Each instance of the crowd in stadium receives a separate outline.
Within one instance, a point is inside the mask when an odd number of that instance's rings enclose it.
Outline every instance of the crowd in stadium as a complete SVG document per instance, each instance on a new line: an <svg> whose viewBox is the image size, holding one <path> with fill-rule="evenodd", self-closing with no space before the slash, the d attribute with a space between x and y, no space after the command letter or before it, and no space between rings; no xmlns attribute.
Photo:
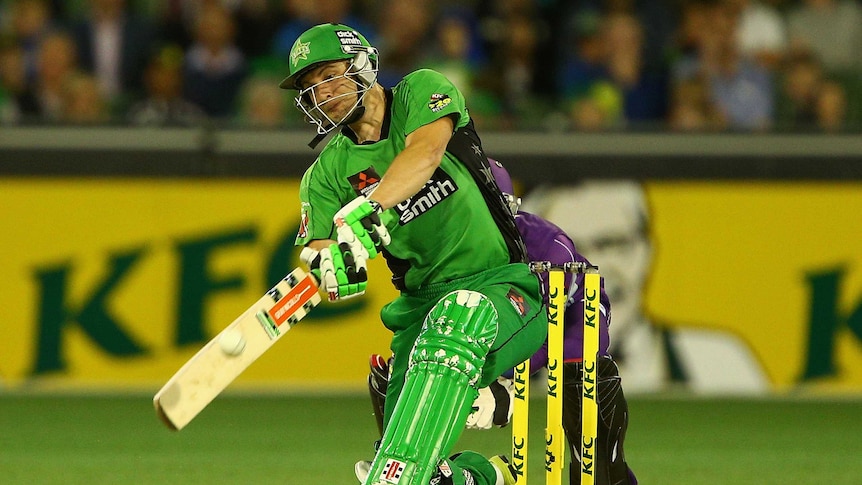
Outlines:
<svg viewBox="0 0 862 485"><path fill-rule="evenodd" d="M381 51L379 82L389 88L405 74L422 66L444 72L468 97L470 113L485 130L599 131L612 130L857 132L862 125L862 0L163 0L0 0L0 125L42 123L195 126L205 122L230 127L282 128L304 123L292 104L292 93L277 89L294 39L309 26L332 20L358 29Z"/></svg>

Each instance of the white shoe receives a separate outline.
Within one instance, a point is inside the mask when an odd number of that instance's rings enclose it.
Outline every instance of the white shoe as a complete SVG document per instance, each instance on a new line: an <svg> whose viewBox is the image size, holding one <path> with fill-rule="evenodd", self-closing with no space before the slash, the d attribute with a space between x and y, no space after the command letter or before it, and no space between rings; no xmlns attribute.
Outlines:
<svg viewBox="0 0 862 485"><path fill-rule="evenodd" d="M356 477L363 485L366 482L372 465L372 461L360 461L355 464L354 469Z"/></svg>

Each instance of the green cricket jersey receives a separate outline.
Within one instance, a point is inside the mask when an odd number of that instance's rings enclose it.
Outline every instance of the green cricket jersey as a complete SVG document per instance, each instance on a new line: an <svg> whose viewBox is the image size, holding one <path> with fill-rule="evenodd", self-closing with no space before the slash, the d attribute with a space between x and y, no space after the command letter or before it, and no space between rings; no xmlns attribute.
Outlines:
<svg viewBox="0 0 862 485"><path fill-rule="evenodd" d="M389 210L395 214L387 226L392 238L386 257L397 279L403 272L403 286L406 291L414 291L432 284L448 281L509 263L510 257L505 240L489 211L477 184L464 164L448 150L441 164L420 192ZM344 129L330 140L317 159L303 176L300 189L302 217L296 245L304 245L315 239L337 239L332 217L343 206L358 196L370 193L388 169L396 155L404 149L406 136L418 128L445 116L453 117L456 130L466 126L470 121L463 96L454 85L442 75L432 70L419 70L408 75L387 94L387 111L379 142L358 145L350 129ZM479 154L480 147L473 147Z"/></svg>

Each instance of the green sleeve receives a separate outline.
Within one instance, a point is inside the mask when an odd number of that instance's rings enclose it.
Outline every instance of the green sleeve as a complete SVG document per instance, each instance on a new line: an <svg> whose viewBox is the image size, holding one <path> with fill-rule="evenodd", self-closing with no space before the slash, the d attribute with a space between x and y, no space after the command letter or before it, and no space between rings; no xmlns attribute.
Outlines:
<svg viewBox="0 0 862 485"><path fill-rule="evenodd" d="M433 70L421 69L410 74L404 78L404 88L399 93L405 97L405 101L407 115L404 130L405 135L409 134L419 128L445 116L453 116L456 128L466 125L469 120L463 95L445 76Z"/></svg>
<svg viewBox="0 0 862 485"><path fill-rule="evenodd" d="M338 200L330 196L326 196L320 189L329 186L327 173L318 161L311 165L302 178L299 191L301 206L300 228L294 245L303 246L312 240L323 239L335 239L335 230L333 222L333 216L341 207Z"/></svg>

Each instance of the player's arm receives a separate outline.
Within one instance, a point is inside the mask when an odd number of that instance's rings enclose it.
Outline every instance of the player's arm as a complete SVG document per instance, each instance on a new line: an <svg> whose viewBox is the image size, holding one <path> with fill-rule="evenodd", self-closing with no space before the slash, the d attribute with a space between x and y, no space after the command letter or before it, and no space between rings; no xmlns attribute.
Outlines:
<svg viewBox="0 0 862 485"><path fill-rule="evenodd" d="M337 241L330 239L321 239L317 240L310 241L310 242L305 246L319 252L323 249L328 247L332 244L337 244Z"/></svg>
<svg viewBox="0 0 862 485"><path fill-rule="evenodd" d="M367 271L366 260L377 255L376 245L388 243L388 235L376 215L369 214L370 208L361 216L348 216L342 213L344 208L340 209L335 186L328 174L315 162L304 175L300 185L301 212L300 217L300 227L295 244L303 247L299 257L317 280L321 289L327 293L330 301L339 300L361 295L365 292L367 281Z"/></svg>
<svg viewBox="0 0 862 485"><path fill-rule="evenodd" d="M445 116L418 128L406 136L405 143L405 148L395 159L382 178L378 186L368 197L380 204L383 210L389 209L417 193L428 181L439 166L454 131L454 122L451 116Z"/></svg>
<svg viewBox="0 0 862 485"><path fill-rule="evenodd" d="M404 150L396 156L375 190L367 196L360 196L341 208L335 215L334 220L338 235L338 245L327 245L325 241L312 241L314 246L305 250L303 259L309 264L314 274L322 277L321 284L328 292L330 301L363 294L367 283L365 260L374 258L382 248L389 243L390 237L383 217L384 211L411 197L425 185L439 166L453 132L454 122L448 115L416 128L406 137ZM319 266L319 271L315 273L315 265Z"/></svg>

